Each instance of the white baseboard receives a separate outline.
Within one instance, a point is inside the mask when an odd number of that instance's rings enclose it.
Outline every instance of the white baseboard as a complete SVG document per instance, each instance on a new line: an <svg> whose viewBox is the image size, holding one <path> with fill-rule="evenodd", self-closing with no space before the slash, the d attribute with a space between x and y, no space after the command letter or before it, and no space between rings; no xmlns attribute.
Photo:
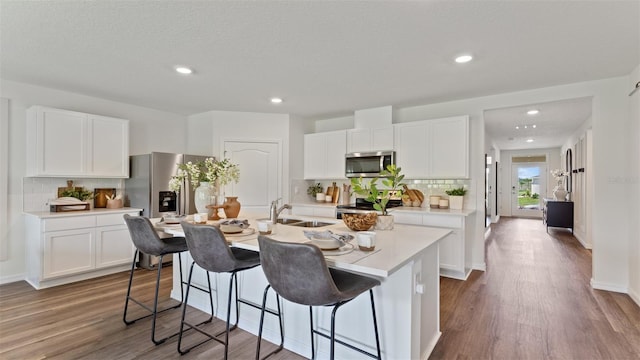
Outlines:
<svg viewBox="0 0 640 360"><path fill-rule="evenodd" d="M490 226L485 228L484 236L484 240L486 240L489 236L491 232L491 228Z"/></svg>
<svg viewBox="0 0 640 360"><path fill-rule="evenodd" d="M474 263L472 264L472 268L473 270L477 270L485 272L486 270L486 263L484 262L482 263Z"/></svg>
<svg viewBox="0 0 640 360"><path fill-rule="evenodd" d="M628 294L634 301L639 307L640 305L640 294L634 291L634 290L630 288Z"/></svg>
<svg viewBox="0 0 640 360"><path fill-rule="evenodd" d="M580 235L574 231L573 235L580 243L585 249L592 249L592 245L591 244L587 244L584 240L581 235Z"/></svg>
<svg viewBox="0 0 640 360"><path fill-rule="evenodd" d="M609 291L613 292L629 294L629 290L628 287L624 286L620 286L616 284L610 284L599 282L596 281L592 278L590 282L592 288L595 289Z"/></svg>
<svg viewBox="0 0 640 360"><path fill-rule="evenodd" d="M18 274L14 275L4 276L0 277L0 285L8 284L11 283L25 280L26 276L26 274Z"/></svg>

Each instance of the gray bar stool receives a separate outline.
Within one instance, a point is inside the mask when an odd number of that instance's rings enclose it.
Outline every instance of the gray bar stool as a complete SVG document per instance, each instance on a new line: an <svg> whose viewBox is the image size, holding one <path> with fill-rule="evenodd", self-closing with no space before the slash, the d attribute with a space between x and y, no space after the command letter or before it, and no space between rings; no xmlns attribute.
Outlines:
<svg viewBox="0 0 640 360"><path fill-rule="evenodd" d="M238 290L237 273L260 265L260 257L259 253L234 247L230 247L223 233L216 227L204 225L195 225L183 221L181 225L184 230L187 246L194 261L191 265L187 283L188 285L185 297L178 343L178 350L180 354L185 354L194 348L211 340L215 340L225 345L224 359L228 359L229 332L237 328L239 316L240 302L258 309L263 309L260 305L238 297ZM226 327L225 331L215 334L209 333L201 329L196 325L188 323L185 319L194 264L208 272L225 273L230 273ZM184 327L190 328L208 337L186 349L181 348ZM235 285L235 305L236 317L235 322L231 327L231 316L232 296ZM280 308L278 302L278 311L267 309L266 311L275 315L280 319ZM281 330L281 342L278 348L269 354L280 351L283 347L284 337ZM224 340L218 337L224 333ZM280 327L282 331L282 321ZM211 292L209 288L209 296Z"/></svg>
<svg viewBox="0 0 640 360"><path fill-rule="evenodd" d="M269 283L265 290L263 300L263 310L265 305L267 293L271 286L277 294L290 301L298 304L309 305L312 358L315 358L314 334L330 339L331 344L330 353L330 358L334 360L335 342L373 358L381 359L381 355L374 300L372 288L381 284L378 280L368 277L327 267L322 251L316 246L311 244L291 243L277 241L264 236L258 236L260 255L263 270ZM368 290L370 295L377 352L376 355L335 338L335 317L337 309ZM331 321L331 333L327 334L314 329L312 306L333 306ZM259 359L263 321L261 316L256 355Z"/></svg>
<svg viewBox="0 0 640 360"><path fill-rule="evenodd" d="M123 316L123 320L126 325L130 325L137 321L148 317L152 317L152 329L151 338L154 344L158 345L164 342L169 338L179 334L177 332L161 339L155 339L157 314L169 310L179 308L184 301L184 296L182 288L185 283L183 279L181 258L180 253L188 250L185 238L182 237L160 238L155 229L148 218L140 216L131 216L125 213L124 218L127 225L133 242L136 248L132 263L127 292ZM131 296L131 289L136 262L139 252L160 257L158 266L153 307L150 307ZM158 310L158 300L162 266L164 256L174 254L178 253L180 270L181 292L181 301L176 305L166 308L162 310ZM134 302L150 313L132 320L127 320L128 305L130 301ZM213 314L213 301L211 301L212 312ZM212 316L208 321L212 321Z"/></svg>

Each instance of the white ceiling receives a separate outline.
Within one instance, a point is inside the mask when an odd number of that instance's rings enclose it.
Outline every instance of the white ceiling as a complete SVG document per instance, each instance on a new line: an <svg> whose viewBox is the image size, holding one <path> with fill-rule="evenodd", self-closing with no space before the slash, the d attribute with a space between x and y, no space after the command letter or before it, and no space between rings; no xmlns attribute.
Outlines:
<svg viewBox="0 0 640 360"><path fill-rule="evenodd" d="M288 113L314 119L352 114L353 110L387 105L400 106L423 104L627 75L640 63L640 1L220 1L21 1L1 0L0 5L0 76L5 79L45 86L186 115L213 110L247 111ZM473 62L463 65L453 64L453 57L466 51L476 56ZM172 69L179 64L195 68L195 75L179 76ZM273 96L284 97L285 103L275 106L267 101Z"/></svg>

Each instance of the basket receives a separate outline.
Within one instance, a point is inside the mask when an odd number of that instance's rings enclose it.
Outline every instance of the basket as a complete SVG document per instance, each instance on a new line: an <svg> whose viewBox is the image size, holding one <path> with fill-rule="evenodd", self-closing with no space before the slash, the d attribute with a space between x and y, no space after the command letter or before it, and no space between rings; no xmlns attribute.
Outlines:
<svg viewBox="0 0 640 360"><path fill-rule="evenodd" d="M343 221L348 228L354 231L365 231L370 229L376 224L377 216L377 212L369 212L367 213L343 213L342 216Z"/></svg>

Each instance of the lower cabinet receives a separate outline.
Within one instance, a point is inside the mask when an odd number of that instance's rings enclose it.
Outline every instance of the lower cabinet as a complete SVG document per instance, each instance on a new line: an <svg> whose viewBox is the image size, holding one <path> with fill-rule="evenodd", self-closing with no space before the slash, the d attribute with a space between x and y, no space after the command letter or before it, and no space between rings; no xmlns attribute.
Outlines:
<svg viewBox="0 0 640 360"><path fill-rule="evenodd" d="M465 280L471 272L472 264L471 265L472 227L468 226L465 215L452 215L430 214L409 213L398 211L393 213L396 223L400 224L417 225L450 229L452 232L439 242L439 259L440 275L457 279Z"/></svg>
<svg viewBox="0 0 640 360"><path fill-rule="evenodd" d="M95 215L88 212L77 216L69 215L65 216L41 217L28 214L26 218L27 238L27 281L37 289L64 284L126 270L130 267L135 250L122 214L139 215L139 211L131 211L127 212L110 213Z"/></svg>

